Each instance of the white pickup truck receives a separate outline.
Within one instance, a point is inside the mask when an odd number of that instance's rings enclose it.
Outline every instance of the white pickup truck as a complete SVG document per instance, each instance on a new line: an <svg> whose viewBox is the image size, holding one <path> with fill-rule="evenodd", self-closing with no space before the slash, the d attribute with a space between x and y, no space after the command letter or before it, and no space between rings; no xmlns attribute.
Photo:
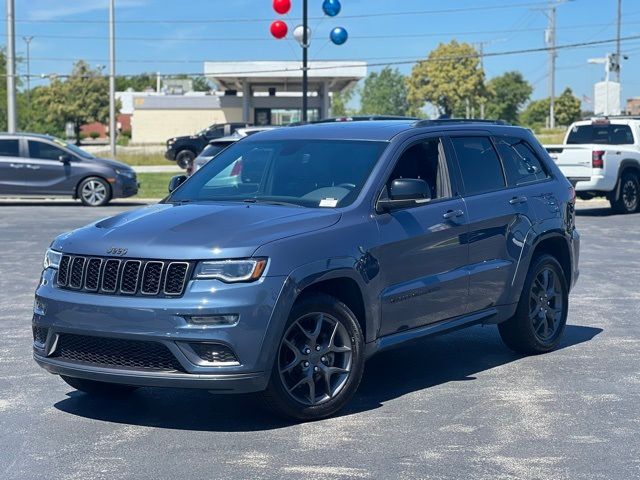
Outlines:
<svg viewBox="0 0 640 480"><path fill-rule="evenodd" d="M578 198L587 199L600 196L607 198L616 212L623 213L632 213L640 210L640 117L597 117L592 119L573 123L568 129L563 145L545 145L546 150L567 178L574 184Z"/></svg>

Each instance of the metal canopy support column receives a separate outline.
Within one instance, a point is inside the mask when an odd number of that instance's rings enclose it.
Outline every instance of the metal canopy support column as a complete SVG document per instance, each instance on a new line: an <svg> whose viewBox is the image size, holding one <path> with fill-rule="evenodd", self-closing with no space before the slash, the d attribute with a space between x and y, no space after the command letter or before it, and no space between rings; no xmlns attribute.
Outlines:
<svg viewBox="0 0 640 480"><path fill-rule="evenodd" d="M321 96L322 102L321 107L320 118L326 118L330 116L330 111L331 105L330 98L329 85L328 81L324 81L321 86Z"/></svg>
<svg viewBox="0 0 640 480"><path fill-rule="evenodd" d="M251 88L248 80L243 80L243 89L242 112L242 121L250 124L251 95Z"/></svg>

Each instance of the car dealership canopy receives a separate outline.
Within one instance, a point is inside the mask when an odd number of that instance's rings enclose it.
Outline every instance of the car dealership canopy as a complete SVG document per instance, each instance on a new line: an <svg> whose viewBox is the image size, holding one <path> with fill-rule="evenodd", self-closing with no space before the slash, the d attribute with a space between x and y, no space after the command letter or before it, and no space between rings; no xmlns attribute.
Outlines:
<svg viewBox="0 0 640 480"><path fill-rule="evenodd" d="M276 123L273 112L301 111L302 73L301 63L294 61L248 61L244 62L204 62L204 75L213 81L225 94L222 99L223 107L241 106L243 121L258 123ZM341 92L367 75L367 63L360 61L317 61L309 63L308 77L309 81L309 100L310 118L320 118L328 116L330 111L330 94Z"/></svg>

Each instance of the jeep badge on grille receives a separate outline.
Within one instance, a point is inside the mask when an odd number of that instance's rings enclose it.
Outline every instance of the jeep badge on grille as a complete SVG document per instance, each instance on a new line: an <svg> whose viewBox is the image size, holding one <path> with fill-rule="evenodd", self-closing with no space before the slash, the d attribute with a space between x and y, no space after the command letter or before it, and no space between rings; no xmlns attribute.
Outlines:
<svg viewBox="0 0 640 480"><path fill-rule="evenodd" d="M119 256L123 256L127 253L128 249L124 248L112 247L107 250L107 254L109 254Z"/></svg>

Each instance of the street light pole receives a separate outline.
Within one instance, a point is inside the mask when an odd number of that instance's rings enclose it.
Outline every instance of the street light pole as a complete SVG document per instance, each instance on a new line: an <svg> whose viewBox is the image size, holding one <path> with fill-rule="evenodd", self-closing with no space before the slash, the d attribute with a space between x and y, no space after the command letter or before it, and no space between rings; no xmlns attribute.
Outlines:
<svg viewBox="0 0 640 480"><path fill-rule="evenodd" d="M7 129L9 133L15 133L17 125L16 104L16 81L15 42L15 31L14 0L6 0L6 19L7 41L7 56L6 60L7 66L7 76L6 80L7 84Z"/></svg>
<svg viewBox="0 0 640 480"><path fill-rule="evenodd" d="M117 131L116 120L115 83L115 0L110 0L109 7L109 61L110 65L109 72L109 128L110 150L112 156L116 156L116 135Z"/></svg>
<svg viewBox="0 0 640 480"><path fill-rule="evenodd" d="M308 0L303 0L303 43L302 47L303 51L303 61L302 84L302 121L307 122L308 98L308 26Z"/></svg>

